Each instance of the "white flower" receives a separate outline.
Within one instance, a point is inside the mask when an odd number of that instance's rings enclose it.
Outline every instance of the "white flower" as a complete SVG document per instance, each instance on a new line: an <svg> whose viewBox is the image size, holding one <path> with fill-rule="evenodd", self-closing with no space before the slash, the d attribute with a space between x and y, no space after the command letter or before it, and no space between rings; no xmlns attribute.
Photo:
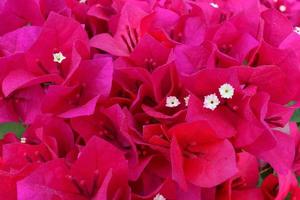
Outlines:
<svg viewBox="0 0 300 200"><path fill-rule="evenodd" d="M190 97L190 95L189 95L185 97L184 96L185 105L188 106Z"/></svg>
<svg viewBox="0 0 300 200"><path fill-rule="evenodd" d="M67 58L61 53L63 52L58 52L60 53L54 53L53 56L53 61L58 63L62 63L63 60Z"/></svg>
<svg viewBox="0 0 300 200"><path fill-rule="evenodd" d="M300 27L294 27L294 32L300 35Z"/></svg>
<svg viewBox="0 0 300 200"><path fill-rule="evenodd" d="M210 4L212 7L217 9L218 7L219 9L219 5L216 3L211 2Z"/></svg>
<svg viewBox="0 0 300 200"><path fill-rule="evenodd" d="M222 85L221 85L219 89L219 92L222 98L224 98L229 99L233 97L234 93L234 89L230 84L226 83Z"/></svg>
<svg viewBox="0 0 300 200"><path fill-rule="evenodd" d="M211 94L204 97L204 100L203 107L211 110L215 110L215 109L220 103L219 99L218 98L215 93L213 94Z"/></svg>
<svg viewBox="0 0 300 200"><path fill-rule="evenodd" d="M159 194L158 194L152 199L155 200L166 200L166 199L163 195Z"/></svg>
<svg viewBox="0 0 300 200"><path fill-rule="evenodd" d="M166 107L170 107L170 108L179 106L180 104L180 102L177 97L173 96L168 96L166 99L166 105L165 103Z"/></svg>
<svg viewBox="0 0 300 200"><path fill-rule="evenodd" d="M20 140L21 143L24 144L25 144L27 139L25 137L21 137Z"/></svg>
<svg viewBox="0 0 300 200"><path fill-rule="evenodd" d="M288 8L284 5L280 5L279 8L279 9L281 12L285 12L287 9Z"/></svg>

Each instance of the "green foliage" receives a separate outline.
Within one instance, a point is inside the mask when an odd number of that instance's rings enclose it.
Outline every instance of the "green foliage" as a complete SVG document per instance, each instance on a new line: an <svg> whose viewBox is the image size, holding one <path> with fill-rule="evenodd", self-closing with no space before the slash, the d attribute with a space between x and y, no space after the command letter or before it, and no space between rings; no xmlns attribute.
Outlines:
<svg viewBox="0 0 300 200"><path fill-rule="evenodd" d="M300 109L297 109L294 113L291 119L291 121L299 123L300 121Z"/></svg>
<svg viewBox="0 0 300 200"><path fill-rule="evenodd" d="M257 185L257 187L261 187L261 186L263 182L263 178L260 174L259 179Z"/></svg>
<svg viewBox="0 0 300 200"><path fill-rule="evenodd" d="M15 133L17 137L21 137L23 132L25 131L25 127L20 123L16 123L13 122L9 123L4 123L0 124L0 138L4 138L3 137L6 133L11 132Z"/></svg>
<svg viewBox="0 0 300 200"><path fill-rule="evenodd" d="M288 193L287 198L286 196L285 200L291 200L291 193Z"/></svg>

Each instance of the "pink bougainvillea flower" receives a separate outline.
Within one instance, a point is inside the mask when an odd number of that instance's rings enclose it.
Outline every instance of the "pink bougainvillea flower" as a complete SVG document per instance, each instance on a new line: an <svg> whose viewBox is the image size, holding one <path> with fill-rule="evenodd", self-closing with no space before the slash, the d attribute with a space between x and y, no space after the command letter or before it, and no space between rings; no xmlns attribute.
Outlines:
<svg viewBox="0 0 300 200"><path fill-rule="evenodd" d="M140 27L142 29L140 30L142 35L146 34L150 34L151 35L155 38L163 43L164 45L173 46L175 41L173 41L178 34L177 31L174 30L174 26L176 26L180 17L176 12L171 10L160 7L155 7L155 10L150 14L146 16L142 19Z"/></svg>
<svg viewBox="0 0 300 200"><path fill-rule="evenodd" d="M20 120L24 121L24 123L28 124L32 123L36 116L40 114L41 112L41 107L42 103L40 100L44 97L44 93L42 88L38 86L32 86L34 87L26 88L17 92L13 95L6 98L4 99L10 101L13 106L15 111L18 115Z"/></svg>
<svg viewBox="0 0 300 200"><path fill-rule="evenodd" d="M214 68L216 65L215 61L216 47L213 43L209 42L203 42L201 45L197 46L193 46L185 45L177 46L174 50L175 63L178 71L181 73L187 74L191 74L196 72L202 69L209 68Z"/></svg>
<svg viewBox="0 0 300 200"><path fill-rule="evenodd" d="M99 96L96 96L86 101L82 101L80 97L83 90L81 85L78 86L53 86L48 89L48 93L46 94L44 98L45 100L42 106L42 111L46 113L52 113L59 116L66 118L68 118L87 115L92 115L94 112Z"/></svg>
<svg viewBox="0 0 300 200"><path fill-rule="evenodd" d="M32 25L37 26L41 26L49 15L51 11L67 16L69 16L71 12L66 6L65 0L58 0L54 2L50 0L39 0L41 1L30 0L25 3L21 0L16 0L6 1L6 0L1 3L0 12L0 16L4 19L0 22L1 26L0 35L13 31L24 26L30 26Z"/></svg>
<svg viewBox="0 0 300 200"><path fill-rule="evenodd" d="M38 86L34 86L26 88L22 90L16 91L14 93L15 85L11 84L19 81L15 79L10 79L11 81L6 77L3 81L8 85L2 84L2 91L0 92L1 116L1 122L14 121L18 121L21 119L26 123L30 123L40 112L40 108L41 102L40 100L44 94L43 89ZM8 63L7 66L4 66L4 76L5 74L5 68L12 66ZM20 81L24 80L21 75ZM31 83L35 82L34 78ZM17 58L17 64L19 61ZM30 86L30 82L29 84L28 86ZM15 61L12 62L15 63Z"/></svg>
<svg viewBox="0 0 300 200"><path fill-rule="evenodd" d="M265 123L267 107L269 102L269 95L263 92L258 92L255 86L244 87L239 82L236 69L225 69L202 70L192 76L184 76L184 82L188 90L190 90L192 94L189 103L187 115L187 121L207 120L217 132L217 134L221 134L220 137L228 137L235 136L234 140L236 147L247 147L254 154L257 150L262 151L273 148L276 143L269 126ZM227 83L235 89L232 98L227 99L223 98L219 95L214 95L218 102L213 109L207 109L204 104L207 96L213 94L217 94L220 86L225 83ZM268 138L268 143L264 142Z"/></svg>
<svg viewBox="0 0 300 200"><path fill-rule="evenodd" d="M224 2L225 1L216 0L214 1L206 0L204 1L197 1L196 5L200 7L206 19L208 25L212 25L221 24L227 21L233 22L241 31L247 30L251 35L256 36L259 26L260 10L260 6L258 1L254 0L250 0L246 2L241 0L235 1L237 0L231 0Z"/></svg>
<svg viewBox="0 0 300 200"><path fill-rule="evenodd" d="M290 145L295 145L295 154L293 164L293 170L297 176L300 174L300 170L299 172L300 166L299 168L300 160L300 148L299 144L300 139L299 135L299 131L296 123L290 123L285 127L289 130L287 130L290 134L294 141L294 143Z"/></svg>
<svg viewBox="0 0 300 200"><path fill-rule="evenodd" d="M143 67L150 72L151 72L156 68L167 63L169 57L170 49L166 47L158 41L151 36L147 34L146 34L142 37L141 37L139 42L128 58L127 57L121 58L115 62L116 67L121 68L119 67L124 67L124 62L129 67Z"/></svg>
<svg viewBox="0 0 300 200"><path fill-rule="evenodd" d="M116 56L126 56L133 51L139 41L140 35L140 31L139 26L142 19L144 17L147 15L146 9L149 5L145 2L133 0L125 2L122 6L118 14L111 21L111 25L113 36L107 33L103 33L95 36L91 39L90 44L91 46L102 50Z"/></svg>
<svg viewBox="0 0 300 200"><path fill-rule="evenodd" d="M74 136L71 127L65 122L61 119L42 115L35 118L35 119L28 128L23 135L26 139L26 141L32 144L41 144L41 143L45 144L59 157L63 157L67 155L74 147Z"/></svg>
<svg viewBox="0 0 300 200"><path fill-rule="evenodd" d="M94 0L90 1L82 0L66 0L62 2L65 2L70 10L71 10L73 18L74 18L80 23L85 25L85 29L89 35L89 36L93 36L100 33L107 32L108 27L108 23L110 22L111 17L113 17L116 13L115 9L113 5L113 1L109 0Z"/></svg>
<svg viewBox="0 0 300 200"><path fill-rule="evenodd" d="M171 197L175 189L175 183L171 181L171 166L169 160L169 148L170 144L167 138L165 130L161 124L145 125L143 132L144 137L140 138L136 136L134 138L135 145L134 149L131 154L131 159L137 157L137 162L131 164L129 172L131 176L131 179L135 181L132 185L134 194L142 199L146 199L159 193L159 191L164 191L164 195L168 194L167 197Z"/></svg>
<svg viewBox="0 0 300 200"><path fill-rule="evenodd" d="M87 199L80 195L74 184L70 180L67 176L69 171L69 169L65 163L62 159L56 159L45 164L41 166L35 170L28 176L22 180L17 183L17 194L18 198L22 199L26 199L34 197L34 199L38 199L42 198L47 199L52 199L81 200ZM42 177L47 173L47 178Z"/></svg>
<svg viewBox="0 0 300 200"><path fill-rule="evenodd" d="M0 10L0 17L4 20L1 20L0 25L1 26L0 31L0 35L16 30L16 29L29 24L30 25L36 25L41 26L44 21L44 19L41 12L40 11L38 2L34 0L30 0L25 3L24 1L20 0L13 0L9 1L3 1L3 3L1 3Z"/></svg>
<svg viewBox="0 0 300 200"><path fill-rule="evenodd" d="M44 18L49 18L48 17L51 12L55 12L61 15L68 16L72 15L71 14L71 12L69 8L68 8L65 0L58 0L54 2L55 1L47 0L40 0L39 3L40 10Z"/></svg>
<svg viewBox="0 0 300 200"><path fill-rule="evenodd" d="M86 60L81 62L78 68L70 75L68 80L66 80L65 85L74 85L79 84L84 87L84 92L82 98L87 99L98 95L102 97L105 97L109 95L111 88L112 81L113 75L113 65L111 57L98 57L100 58L95 58L91 60Z"/></svg>
<svg viewBox="0 0 300 200"><path fill-rule="evenodd" d="M233 108L242 102L237 100L240 95L238 95L240 89L239 82L237 78L235 70L213 69L206 69L198 72L191 76L183 76L183 82L187 90L189 90L192 94L190 98L189 103L187 114L187 121L207 120L217 132L217 134L222 134L223 137L230 137L236 134L236 131L234 127L235 122L235 118L234 116L236 112ZM218 88L225 83L230 84L235 90L232 99L224 100L220 98L221 104L213 111L204 107L203 104L204 104L205 96L212 94L218 94ZM223 117L227 115L229 117Z"/></svg>
<svg viewBox="0 0 300 200"><path fill-rule="evenodd" d="M149 93L151 85L151 76L149 72L145 68L139 67L125 67L119 64L120 68L114 68L112 88L111 90L110 97L107 101L108 104L112 104L117 103L120 105L130 108L130 110L134 111L140 107L141 99L145 93Z"/></svg>
<svg viewBox="0 0 300 200"><path fill-rule="evenodd" d="M25 199L34 194L37 199L42 197L49 199L57 198L70 199L88 199L92 198L99 199L129 199L129 193L127 181L127 163L121 151L120 151L108 143L98 138L94 137L88 143L86 147L82 149L77 161L72 165L70 169L64 161L59 159L49 162L36 170L32 174L21 181L17 184L18 191L18 195L21 199ZM38 178L45 173L49 174L48 179ZM37 188L36 185L44 186L41 188Z"/></svg>
<svg viewBox="0 0 300 200"><path fill-rule="evenodd" d="M288 135L284 133L282 133L278 131L274 131L274 134L276 138L277 143L275 147L272 149L268 151L262 152L258 157L263 160L269 163L273 168L279 175L285 175L291 171L295 155L295 147L293 139Z"/></svg>
<svg viewBox="0 0 300 200"><path fill-rule="evenodd" d="M219 200L230 200L228 199L237 200L242 196L248 200L253 199L262 200L263 198L262 194L260 189L256 188L259 178L259 164L255 156L245 152L237 154L237 163L239 171L234 177L217 188L217 192L216 199Z"/></svg>
<svg viewBox="0 0 300 200"><path fill-rule="evenodd" d="M1 87L0 94L0 111L1 115L0 116L0 120L1 122L18 121L18 117L17 112L14 107L14 100L16 99L11 96L8 100L3 93L2 89ZM5 77L10 71L11 70L16 68L18 62L24 62L24 56L19 54L15 55L0 58L0 79L1 85L2 87L2 82Z"/></svg>
<svg viewBox="0 0 300 200"><path fill-rule="evenodd" d="M250 0L246 2L242 0L238 0L238 1L234 0L231 0L227 1L227 6L228 6L232 16L232 14L234 15L229 18L229 21L233 23L237 28L243 32L246 32L250 34L254 37L261 37L259 36L260 20L261 15L260 17L261 6L259 2L259 1L254 0Z"/></svg>
<svg viewBox="0 0 300 200"><path fill-rule="evenodd" d="M163 197L169 199L198 199L202 196L206 196L204 190L190 183L187 183L187 190L183 189L173 181L171 181L172 170L171 169L171 164L169 160L170 155L169 151L171 140L172 135L168 134L166 128L163 124L153 124L144 126L143 134L144 138L137 143L137 148L140 161L147 161L146 166L141 164L146 162L141 162L139 169L143 166L143 170L140 175L138 180L131 185L134 189L134 197L138 199L150 199L154 198Z"/></svg>
<svg viewBox="0 0 300 200"><path fill-rule="evenodd" d="M136 181L139 177L142 172L152 158L152 154L144 153L146 148L142 139L138 134L134 127L133 119L131 117L129 112L125 109L122 110L118 105L114 105L114 106L97 110L92 116L84 116L71 119L71 124L73 129L78 132L81 138L87 141L94 135L98 136L114 145L120 149L122 149L128 160L129 170L129 179ZM149 147L146 149L150 149Z"/></svg>
<svg viewBox="0 0 300 200"><path fill-rule="evenodd" d="M243 64L248 55L253 49L259 45L258 40L248 32L244 31L243 33L234 23L227 22L215 28L215 27L207 30L204 38L204 42L198 45L180 46L175 47L175 59L182 70L186 71L190 68L206 67L207 64L209 68L214 66L221 67L226 67ZM201 54L197 53L200 51L204 53ZM184 68L185 65L187 65L187 69ZM183 65L183 63L187 63Z"/></svg>
<svg viewBox="0 0 300 200"><path fill-rule="evenodd" d="M163 198L174 199L179 198L179 195L176 194L177 191L179 193L176 187L175 183L170 179L166 179L161 186L151 193L149 194L142 195L133 193L132 198L133 200L137 200L154 199L160 197L160 198L165 197ZM146 185L150 186L151 182L153 183L153 180L151 180L151 175L149 175L144 177L144 180L148 180L149 184L144 184L146 187ZM139 182L136 184L140 184ZM184 197L187 198L187 196Z"/></svg>
<svg viewBox="0 0 300 200"><path fill-rule="evenodd" d="M277 10L288 18L290 22L292 22L295 26L299 25L299 12L298 14L299 8L299 1L295 0L273 0L261 0L261 3L268 8L276 9Z"/></svg>
<svg viewBox="0 0 300 200"><path fill-rule="evenodd" d="M212 187L217 185L236 174L237 170L235 158L235 153L232 145L227 139L220 139L206 121L197 121L195 122L179 124L170 129L168 133L172 138L170 153L172 165L172 178L185 190L188 182L200 187Z"/></svg>
<svg viewBox="0 0 300 200"><path fill-rule="evenodd" d="M210 36L206 39L209 39L214 42L217 47L219 56L220 58L218 59L222 59L222 57L226 57L228 56L236 62L242 64L246 57L253 48L257 47L259 43L256 38L249 33L247 32L243 32L235 26L235 24L228 22L227 22L223 24L215 31L214 32L213 36L208 35Z"/></svg>
<svg viewBox="0 0 300 200"><path fill-rule="evenodd" d="M82 149L81 153L79 155L78 159L71 168L71 174L73 182L84 180L84 185L81 186L81 190L78 191L91 197L95 195L95 199L129 199L129 193L127 179L128 173L127 162L124 157L122 152L110 144L99 138L94 137L89 140L86 147ZM107 153L103 153L104 150Z"/></svg>
<svg viewBox="0 0 300 200"><path fill-rule="evenodd" d="M274 200L272 199L279 200L284 199L288 194L289 192L293 192L297 185L297 181L293 173L291 172L287 173L289 174L283 175L279 175L279 177L274 176L276 175L271 174L265 178L262 184L261 188L264 198L264 199L269 200Z"/></svg>
<svg viewBox="0 0 300 200"><path fill-rule="evenodd" d="M150 116L159 120L162 120L167 123L173 123L177 121L182 121L185 116L185 113L187 105L185 101L189 94L184 88L182 84L178 74L175 66L173 62L162 66L156 69L152 74L151 81L152 79L152 88L153 92L152 102L147 99L143 101L142 109Z"/></svg>
<svg viewBox="0 0 300 200"><path fill-rule="evenodd" d="M294 51L290 48L284 49L273 47L266 43L267 42L262 42L258 49L254 52L249 60L249 65L252 66L258 67L261 65L273 65L278 66L284 75L280 75L285 77L285 84L290 89L286 89L281 93L277 93L278 97L276 99L278 103L285 104L289 103L292 100L298 100L299 96L299 88L294 84L299 78L299 60L296 55L296 51ZM277 82L280 83L280 81Z"/></svg>
<svg viewBox="0 0 300 200"><path fill-rule="evenodd" d="M4 136L4 138L0 140L0 158L1 156L0 163L0 176L1 190L0 194L1 198L12 199L17 199L16 185L17 181L18 181L29 175L34 169L40 165L39 163L29 162L25 162L22 164L21 162L17 161L18 159L22 160L26 156L25 152L31 149L24 146L23 150L26 149L23 153L23 155L21 148L7 147L10 145L16 145L20 144L20 140L16 137L14 133L9 133ZM14 149L15 150L21 150L19 153L12 151L10 151ZM35 147L35 151L39 149L39 147ZM3 158L4 154L8 162ZM20 157L13 157L15 156L22 156Z"/></svg>
<svg viewBox="0 0 300 200"><path fill-rule="evenodd" d="M0 194L1 198L10 199L17 199L17 187L16 185L19 180L21 180L29 175L37 166L37 165L33 164L35 165L29 165L19 170L8 170L10 171L0 169L0 187L1 189Z"/></svg>
<svg viewBox="0 0 300 200"><path fill-rule="evenodd" d="M279 12L274 10L268 10L262 13L262 17L264 21L264 29L263 29L265 41L272 45L277 46L293 31L293 27L291 22L283 15Z"/></svg>
<svg viewBox="0 0 300 200"><path fill-rule="evenodd" d="M80 60L80 55L72 49L75 44L81 44L82 49L78 52L86 52L82 54L88 57L88 50L86 51L87 47L84 48L84 40L87 44L87 37L81 26L77 23L65 17L51 13L43 28L41 33L36 41L26 53L25 65L18 65L17 69L12 68L7 74L3 81L2 87L4 95L7 97L15 91L19 89L41 84L56 84L62 82L62 78L67 77L64 70L70 70L71 73L78 67ZM66 61L62 60L58 62L53 58L55 51L60 50L64 52L63 56L64 58L69 57ZM24 59L19 59L13 62L24 62ZM73 38L67 35L72 32ZM68 31L66 32L58 31L63 29ZM51 42L51 38L57 43ZM71 62L72 59L72 64L66 64Z"/></svg>
<svg viewBox="0 0 300 200"><path fill-rule="evenodd" d="M292 49L297 56L298 57L300 52L299 51L299 46L298 42L300 39L299 33L297 33L297 30L295 30L292 32L280 43L279 48L282 49Z"/></svg>
<svg viewBox="0 0 300 200"><path fill-rule="evenodd" d="M49 150L47 146L43 144L37 145L33 145L20 143L18 142L19 143L15 143L7 144L3 145L2 156L4 162L12 169L20 169L29 163L29 164L33 163L46 162L56 157L54 153Z"/></svg>
<svg viewBox="0 0 300 200"><path fill-rule="evenodd" d="M47 144L41 143L37 143L36 141L23 137L19 139L10 135L1 140L1 169L4 170L13 172L15 170L16 174L18 170L26 169L24 168L31 165L35 166L39 165L53 159L57 158L57 155L51 150Z"/></svg>
<svg viewBox="0 0 300 200"><path fill-rule="evenodd" d="M95 135L101 137L106 140L114 144L120 148L126 148L131 146L131 138L129 137L127 128L129 127L131 122L125 111L118 105L115 105L110 107L106 108L97 109L93 115L89 116L75 117L71 119L71 125L73 129L77 131L81 138L87 142L91 137Z"/></svg>
<svg viewBox="0 0 300 200"><path fill-rule="evenodd" d="M190 4L191 8L189 8L188 14L183 15L177 20L177 24L169 30L168 31L168 36L171 41L176 44L180 44L180 43L192 46L200 45L205 39L206 32L208 27L207 20L204 15L203 11L195 4Z"/></svg>
<svg viewBox="0 0 300 200"><path fill-rule="evenodd" d="M43 26L41 33L36 41L29 50L26 55L27 63L28 66L24 69L31 73L35 76L41 76L49 74L57 74L63 78L67 78L68 74L75 70L79 65L81 58L89 58L89 50L87 45L88 41L87 34L79 23L67 17L62 16L54 13L50 13L49 17ZM61 58L57 57L59 54Z"/></svg>
<svg viewBox="0 0 300 200"><path fill-rule="evenodd" d="M237 67L240 81L242 85L247 85L248 88L251 85L256 87L257 91L266 92L270 97L270 101L268 105L268 110L266 114L265 121L271 126L281 126L281 127L285 126L291 117L294 109L293 106L286 106L287 102L284 98L285 98L284 93L289 90L290 86L287 79L286 74L277 66L268 65L270 66L261 66L257 68L252 68L243 66Z"/></svg>
<svg viewBox="0 0 300 200"><path fill-rule="evenodd" d="M282 200L288 198L298 199L300 189L297 184L300 173L300 138L296 123L290 123L291 119L297 121L298 114L292 115L299 108L300 92L299 86L300 74L300 3L296 0L161 0L126 0L0 0L0 199L45 200L222 200ZM2 123L16 122L27 128L22 135L12 133L2 134Z"/></svg>
<svg viewBox="0 0 300 200"><path fill-rule="evenodd" d="M1 101L0 99L0 120L3 124L3 122L7 122L18 121L18 116L15 110L14 109L13 103L11 102L3 101L3 96Z"/></svg>
<svg viewBox="0 0 300 200"><path fill-rule="evenodd" d="M0 50L3 56L7 56L15 53L26 52L33 44L35 42L41 31L41 28L37 26L25 26L13 31L8 33L0 37Z"/></svg>
<svg viewBox="0 0 300 200"><path fill-rule="evenodd" d="M43 111L49 113L53 113L58 115L64 118L69 118L86 115L90 115L94 112L97 102L100 97L106 97L110 93L112 78L112 63L111 59L107 57L108 58L99 58L91 60L83 61L78 68L72 75L68 81L63 85L56 85L50 86L46 95L44 99L43 107Z"/></svg>
<svg viewBox="0 0 300 200"><path fill-rule="evenodd" d="M37 85L40 83L47 83L51 82L54 83L58 83L63 82L61 78L54 74L45 75L40 77L37 77L31 73L21 69L19 70L15 70L10 72L4 79L2 83L2 90L5 96L8 96L18 89L20 89L35 85Z"/></svg>

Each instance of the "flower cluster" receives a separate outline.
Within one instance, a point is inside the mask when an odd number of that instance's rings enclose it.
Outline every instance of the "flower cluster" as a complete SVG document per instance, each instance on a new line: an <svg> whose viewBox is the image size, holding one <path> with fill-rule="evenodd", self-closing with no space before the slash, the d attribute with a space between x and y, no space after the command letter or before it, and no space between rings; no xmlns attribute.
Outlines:
<svg viewBox="0 0 300 200"><path fill-rule="evenodd" d="M299 106L300 94L300 2L296 0L89 0L1 0L0 8L0 123L14 122L22 124L27 128L20 139L10 131L0 141L0 199L11 200L132 200L238 200L267 200L300 199L300 189L296 179L300 172L300 134L295 123L290 122L290 118Z"/></svg>

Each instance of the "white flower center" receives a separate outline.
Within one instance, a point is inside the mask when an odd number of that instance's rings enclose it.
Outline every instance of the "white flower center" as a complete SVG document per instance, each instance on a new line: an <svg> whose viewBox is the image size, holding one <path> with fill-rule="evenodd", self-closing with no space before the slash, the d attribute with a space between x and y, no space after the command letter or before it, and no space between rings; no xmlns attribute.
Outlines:
<svg viewBox="0 0 300 200"><path fill-rule="evenodd" d="M53 61L58 63L62 63L63 60L67 58L61 53L63 52L57 52L59 53L54 53L53 56Z"/></svg>
<svg viewBox="0 0 300 200"><path fill-rule="evenodd" d="M166 200L166 199L163 195L159 194L158 194L152 199L155 200Z"/></svg>
<svg viewBox="0 0 300 200"><path fill-rule="evenodd" d="M184 96L185 105L188 106L190 97L190 95L189 95L185 97Z"/></svg>
<svg viewBox="0 0 300 200"><path fill-rule="evenodd" d="M229 99L233 97L234 93L234 89L230 84L226 83L222 85L221 85L219 89L219 92L222 98L224 98Z"/></svg>
<svg viewBox="0 0 300 200"><path fill-rule="evenodd" d="M24 144L25 144L27 139L25 137L21 137L20 140L21 143Z"/></svg>
<svg viewBox="0 0 300 200"><path fill-rule="evenodd" d="M217 9L218 7L219 9L219 5L216 3L211 2L210 4L212 7Z"/></svg>
<svg viewBox="0 0 300 200"><path fill-rule="evenodd" d="M219 99L218 98L215 93L213 94L211 94L204 97L204 100L203 107L211 110L215 110L216 108L220 103Z"/></svg>
<svg viewBox="0 0 300 200"><path fill-rule="evenodd" d="M166 105L165 103L166 107L170 107L170 108L179 106L180 104L180 102L177 97L173 96L168 96L166 99Z"/></svg>
<svg viewBox="0 0 300 200"><path fill-rule="evenodd" d="M288 8L284 5L280 5L279 8L279 9L281 12L285 12L287 9Z"/></svg>
<svg viewBox="0 0 300 200"><path fill-rule="evenodd" d="M294 32L300 35L300 27L294 27Z"/></svg>

